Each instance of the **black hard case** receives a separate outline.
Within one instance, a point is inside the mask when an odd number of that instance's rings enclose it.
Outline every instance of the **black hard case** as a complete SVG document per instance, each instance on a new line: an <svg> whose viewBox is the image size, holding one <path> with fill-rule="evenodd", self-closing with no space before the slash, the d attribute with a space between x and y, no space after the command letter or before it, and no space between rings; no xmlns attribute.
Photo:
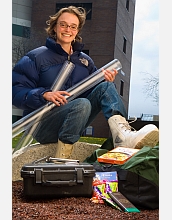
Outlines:
<svg viewBox="0 0 172 220"><path fill-rule="evenodd" d="M63 197L91 197L93 192L93 188L92 183L96 172L91 164L85 163L79 163L79 161L65 160L59 163L62 159L54 158L41 158L41 159L25 165L21 168L21 176L23 179L23 192L26 197L33 197L37 198L44 197L56 197L54 198Z"/></svg>

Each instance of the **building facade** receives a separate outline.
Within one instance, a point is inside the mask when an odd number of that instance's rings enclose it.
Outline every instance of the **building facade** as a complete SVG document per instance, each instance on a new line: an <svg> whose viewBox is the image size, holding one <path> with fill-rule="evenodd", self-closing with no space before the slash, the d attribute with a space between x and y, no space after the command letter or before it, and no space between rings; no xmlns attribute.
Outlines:
<svg viewBox="0 0 172 220"><path fill-rule="evenodd" d="M27 18L22 16L22 13L16 12L14 21L17 21L12 25L18 25L22 26L30 24L28 32L28 29L23 37L28 38L27 34L34 35L38 39L40 45L44 45L47 36L45 30L46 22L49 18L49 16L55 14L60 8L71 5L80 6L84 7L87 12L87 19L81 34L84 45L84 52L88 54L94 61L97 68L100 68L114 59L118 59L122 65L122 69L117 76L114 82L128 113L130 84L131 68L132 55L133 35L134 26L135 4L135 0L98 0L100 1L92 0L41 0L26 1L18 0L12 0L16 9L18 3L27 3L28 5L24 7L24 5L18 6L18 10L23 8L26 11L25 7L28 7L26 12L30 12ZM89 128L89 135L93 135L96 137L110 137L110 132L108 124L101 111ZM21 23L21 18L30 22ZM87 136L87 130L85 134ZM14 36L15 32L13 32Z"/></svg>
<svg viewBox="0 0 172 220"><path fill-rule="evenodd" d="M14 66L16 62L24 52L23 49L24 49L21 43L24 40L21 40L27 38L28 34L29 32L30 34L31 26L32 6L32 0L12 0L12 48L12 67ZM14 122L19 119L21 118L23 110L18 109L14 106L12 106L12 122Z"/></svg>

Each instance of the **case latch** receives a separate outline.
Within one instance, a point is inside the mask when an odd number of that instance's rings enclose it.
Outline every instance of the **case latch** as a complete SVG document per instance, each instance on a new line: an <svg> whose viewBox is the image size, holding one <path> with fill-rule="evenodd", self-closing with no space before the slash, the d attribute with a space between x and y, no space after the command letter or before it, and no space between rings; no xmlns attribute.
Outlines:
<svg viewBox="0 0 172 220"><path fill-rule="evenodd" d="M35 169L35 182L38 183L42 183L42 173L43 169L37 169L39 168Z"/></svg>
<svg viewBox="0 0 172 220"><path fill-rule="evenodd" d="M83 168L75 168L75 169L77 173L77 183L83 184L83 170L84 172Z"/></svg>

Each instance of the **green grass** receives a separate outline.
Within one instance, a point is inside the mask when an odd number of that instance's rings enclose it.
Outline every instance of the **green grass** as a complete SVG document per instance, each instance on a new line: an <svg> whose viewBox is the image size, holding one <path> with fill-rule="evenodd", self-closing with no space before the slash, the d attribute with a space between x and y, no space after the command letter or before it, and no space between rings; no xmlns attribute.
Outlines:
<svg viewBox="0 0 172 220"><path fill-rule="evenodd" d="M88 137L80 137L79 142L84 142L93 144L97 144L102 145L107 139L108 138L104 138ZM20 139L22 135L23 134L19 134L19 135L13 138L12 141L12 148L16 148L15 147ZM38 141L33 140L32 144L33 143L35 143ZM157 144L158 147L159 143L159 141Z"/></svg>
<svg viewBox="0 0 172 220"><path fill-rule="evenodd" d="M81 142L91 143L94 144L98 144L102 145L107 139L108 138L102 138L88 137L82 137L78 140Z"/></svg>
<svg viewBox="0 0 172 220"><path fill-rule="evenodd" d="M82 137L79 139L80 142L84 142L94 144L98 144L102 145L107 138L103 138L89 137ZM12 148L16 148L15 147L22 136L22 133L12 139ZM33 140L32 144L33 143L35 143L38 141Z"/></svg>

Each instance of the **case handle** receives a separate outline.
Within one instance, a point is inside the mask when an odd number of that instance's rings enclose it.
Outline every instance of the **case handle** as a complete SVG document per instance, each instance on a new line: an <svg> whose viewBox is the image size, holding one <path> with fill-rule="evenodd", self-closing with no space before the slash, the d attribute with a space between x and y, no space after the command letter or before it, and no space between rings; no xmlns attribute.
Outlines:
<svg viewBox="0 0 172 220"><path fill-rule="evenodd" d="M58 186L62 185L65 186L63 185L72 186L77 185L77 184L76 180L64 181L60 181L62 180L58 181L49 181L43 182L43 185L50 186L55 185L53 186Z"/></svg>
<svg viewBox="0 0 172 220"><path fill-rule="evenodd" d="M42 175L48 172L44 172L42 168L40 169L35 169L35 177L36 183L43 183L45 185L67 185L72 186L78 184L83 184L83 180L84 176L83 175L84 169L82 168L75 168L75 170L70 170L70 173L76 173L76 180L62 181L64 180L55 180L51 181L47 180L46 181L42 181ZM64 170L59 172L62 172L60 173L64 172L66 173L67 171ZM57 171L54 171L54 173L57 173ZM50 172L52 172L51 170ZM69 172L69 169L68 171Z"/></svg>

